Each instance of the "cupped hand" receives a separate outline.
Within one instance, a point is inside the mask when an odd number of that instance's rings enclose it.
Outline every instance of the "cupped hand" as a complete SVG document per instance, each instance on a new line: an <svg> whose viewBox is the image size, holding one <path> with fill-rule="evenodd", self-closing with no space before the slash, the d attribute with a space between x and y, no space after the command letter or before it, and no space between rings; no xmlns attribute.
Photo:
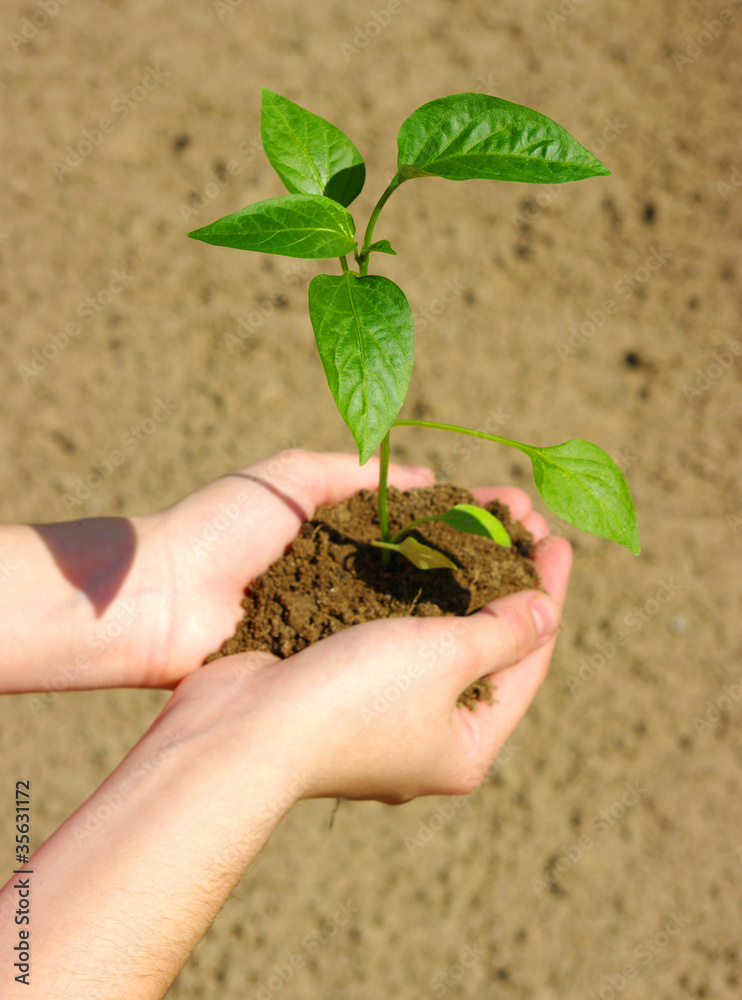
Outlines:
<svg viewBox="0 0 742 1000"><path fill-rule="evenodd" d="M548 672L571 566L571 548L565 540L548 536L544 520L530 510L530 500L521 490L505 488L474 491L480 500L502 499L537 537L536 566L548 594L531 590L496 600L469 617L403 618L372 622L342 631L282 661L263 654L242 654L215 661L185 680L177 689L173 701L187 706L193 717L208 719L207 726L236 749L242 741L265 741L265 752L286 763L297 798L326 796L402 802L423 794L466 794L479 786L493 760L526 711ZM474 712L456 704L460 693L483 675L493 679L497 701L492 706L479 702Z"/></svg>
<svg viewBox="0 0 742 1000"><path fill-rule="evenodd" d="M378 484L378 460L374 458L361 468L357 456L288 450L238 471L230 473L199 489L161 513L143 519L148 555L143 586L150 594L146 619L138 624L148 637L142 644L147 661L138 672L142 686L169 687L200 666L204 658L231 636L242 614L241 602L247 583L268 568L284 552L303 524L321 505L338 503L362 488L375 489ZM388 482L402 490L431 485L434 477L429 469L391 464Z"/></svg>

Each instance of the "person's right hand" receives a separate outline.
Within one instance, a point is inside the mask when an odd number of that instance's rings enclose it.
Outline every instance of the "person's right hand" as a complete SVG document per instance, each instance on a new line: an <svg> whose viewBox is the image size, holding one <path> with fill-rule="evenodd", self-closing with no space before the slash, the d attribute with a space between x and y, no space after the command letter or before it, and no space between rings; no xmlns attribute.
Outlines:
<svg viewBox="0 0 742 1000"><path fill-rule="evenodd" d="M530 511L530 500L521 490L477 490L478 499L502 498L539 539L535 564L550 595L530 590L495 601L469 617L403 618L376 621L346 629L282 661L263 654L244 654L220 659L192 674L177 687L171 706L195 720L202 719L222 746L263 746L267 758L274 757L293 798L332 797L401 803L419 795L468 793L480 785L491 763L527 709L548 671L571 565L571 548L564 539L547 537L544 519ZM456 705L459 694L482 676L490 676L496 688L496 704L479 703L474 712Z"/></svg>

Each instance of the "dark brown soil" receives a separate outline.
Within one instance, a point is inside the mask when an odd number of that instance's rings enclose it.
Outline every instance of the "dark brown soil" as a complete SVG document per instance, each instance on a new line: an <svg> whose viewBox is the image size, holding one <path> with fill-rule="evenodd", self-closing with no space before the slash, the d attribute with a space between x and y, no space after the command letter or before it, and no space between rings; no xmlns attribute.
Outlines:
<svg viewBox="0 0 742 1000"><path fill-rule="evenodd" d="M250 583L242 603L246 613L232 636L204 662L243 651L262 650L284 658L346 627L381 618L412 616L467 615L495 598L541 585L532 558L533 538L524 526L512 520L508 508L495 500L485 506L503 522L514 543L512 548L503 547L487 538L462 533L443 523L423 524L409 533L447 555L459 569L419 570L404 557L394 553L388 570L382 566L381 551L369 543L380 536L375 492L363 490L338 506L320 508L313 519L304 523L299 534L286 553L263 574ZM448 485L402 492L391 488L388 504L391 532L417 518L447 511L454 503L477 503L468 491ZM492 701L492 687L487 680L471 686L459 700L472 709L478 700Z"/></svg>

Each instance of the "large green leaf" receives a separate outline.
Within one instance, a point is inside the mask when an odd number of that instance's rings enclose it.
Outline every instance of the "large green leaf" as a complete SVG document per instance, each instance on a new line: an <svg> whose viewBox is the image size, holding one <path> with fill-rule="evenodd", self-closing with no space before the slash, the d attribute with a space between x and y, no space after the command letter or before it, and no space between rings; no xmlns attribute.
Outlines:
<svg viewBox="0 0 742 1000"><path fill-rule="evenodd" d="M405 295L397 285L386 277L375 275L361 277L349 271L340 276L317 275L309 286L309 311L321 359L333 397L358 446L361 464L365 463L388 432L405 399L413 365L414 337L413 317Z"/></svg>
<svg viewBox="0 0 742 1000"><path fill-rule="evenodd" d="M520 444L515 445L531 458L535 484L541 496L552 511L574 526L601 537L619 542L638 555L640 547L635 510L626 480L616 463L600 447L581 439L573 439L560 445L542 448Z"/></svg>
<svg viewBox="0 0 742 1000"><path fill-rule="evenodd" d="M464 93L435 100L416 110L402 125L398 139L398 167L401 178L434 175L453 180L462 180L479 178L547 184L578 180L596 175L606 175L611 172L563 128L543 114L493 96L473 93Z"/></svg>
<svg viewBox="0 0 742 1000"><path fill-rule="evenodd" d="M188 234L192 238L211 244L253 251L310 259L322 259L345 255L355 250L355 223L350 213L337 202L319 195L302 195L283 196L252 204Z"/></svg>
<svg viewBox="0 0 742 1000"><path fill-rule="evenodd" d="M267 157L290 193L323 195L345 206L349 205L362 190L365 179L365 164L359 151L340 129L284 97L267 89L262 89L261 138Z"/></svg>

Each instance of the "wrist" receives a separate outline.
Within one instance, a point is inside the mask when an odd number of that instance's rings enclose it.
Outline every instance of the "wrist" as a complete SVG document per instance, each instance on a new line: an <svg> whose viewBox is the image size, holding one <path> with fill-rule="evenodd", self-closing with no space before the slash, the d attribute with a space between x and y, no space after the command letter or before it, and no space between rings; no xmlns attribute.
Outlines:
<svg viewBox="0 0 742 1000"><path fill-rule="evenodd" d="M139 683L139 666L153 657L152 641L148 634L154 620L158 633L167 630L168 601L162 572L157 568L155 518L96 518L60 523L0 527L7 579L3 592L4 612L1 632L4 645L9 652L2 680L2 691L49 692L97 687L128 686Z"/></svg>
<svg viewBox="0 0 742 1000"><path fill-rule="evenodd" d="M159 661L169 642L173 610L169 579L160 538L162 533L161 514L136 517L92 519L81 523L80 530L85 533L84 548L91 554L80 558L80 574L86 577L78 582L74 635L75 659L84 666L69 687L124 687L157 686Z"/></svg>
<svg viewBox="0 0 742 1000"><path fill-rule="evenodd" d="M229 767L242 774L258 772L270 775L269 786L276 791L268 811L277 821L296 802L303 797L310 782L310 759L300 729L294 724L295 716L287 702L283 701L278 678L281 663L264 661L262 654L253 654L249 657L229 657L200 668L182 680L158 720L158 725L170 727L199 749L202 756L224 763L225 747L228 752Z"/></svg>

